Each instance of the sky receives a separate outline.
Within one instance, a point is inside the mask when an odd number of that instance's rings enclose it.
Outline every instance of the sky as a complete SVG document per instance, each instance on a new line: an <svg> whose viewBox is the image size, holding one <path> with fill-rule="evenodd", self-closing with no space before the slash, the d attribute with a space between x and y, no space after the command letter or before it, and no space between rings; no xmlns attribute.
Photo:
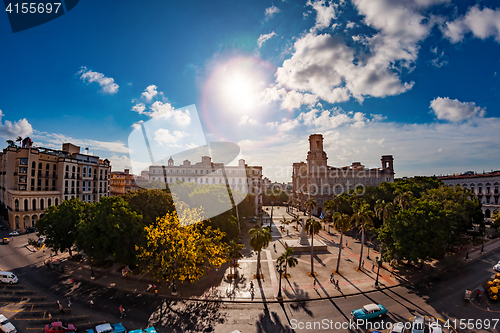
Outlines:
<svg viewBox="0 0 500 333"><path fill-rule="evenodd" d="M457 173L472 170L480 172L500 169L500 5L497 1L403 0L262 1L258 0L224 1L103 1L85 0L59 18L33 28L13 33L6 12L0 13L0 136L5 140L29 136L36 146L60 149L63 142L73 143L111 161L113 171L129 168L135 173L167 157L215 142L230 142L238 145L247 164L264 166L264 175L275 181L290 181L292 163L305 161L308 149L308 135L322 133L329 166L346 166L357 160L368 167L380 167L381 155L393 155L396 177ZM153 150L147 155L146 141Z"/></svg>

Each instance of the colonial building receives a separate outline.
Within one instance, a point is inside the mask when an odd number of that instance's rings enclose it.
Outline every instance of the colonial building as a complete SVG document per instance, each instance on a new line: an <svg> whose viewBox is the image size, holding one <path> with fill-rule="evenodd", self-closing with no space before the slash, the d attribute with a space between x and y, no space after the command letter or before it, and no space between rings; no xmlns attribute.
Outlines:
<svg viewBox="0 0 500 333"><path fill-rule="evenodd" d="M437 177L446 185L451 186L461 185L464 188L470 189L477 197L482 204L482 211L486 218L492 217L495 211L500 211L499 187L500 183L500 170L484 173L480 173L469 171L461 174L457 174Z"/></svg>
<svg viewBox="0 0 500 333"><path fill-rule="evenodd" d="M129 191L138 191L138 186L136 183L135 176L129 173L129 169L124 169L124 171L115 171L111 172L110 183L110 196L121 196L125 195Z"/></svg>
<svg viewBox="0 0 500 333"><path fill-rule="evenodd" d="M352 165L343 167L334 167L326 165L328 157L323 149L323 136L320 134L314 134L309 137L310 150L307 155L306 162L293 163L292 184L293 189L292 198L292 205L297 208L301 209L305 209L304 203L311 198L314 198L317 204L313 214L318 215L323 211L325 202L330 199L335 195L341 194L350 190L355 189L362 191L365 186L377 186L383 182L394 182L394 176L393 159L392 155L385 155L381 157L382 168L367 168L359 162L353 162Z"/></svg>
<svg viewBox="0 0 500 333"><path fill-rule="evenodd" d="M61 150L38 147L33 147L32 140L27 137L22 142L22 147L11 145L0 152L0 211L4 219L8 221L12 229L24 231L28 227L34 226L36 220L42 216L46 208L52 205L59 205L62 201L77 197L83 201L92 202L98 201L101 196L109 196L109 185L110 163L108 159L102 160L97 156L81 154L79 147L69 143L64 143Z"/></svg>
<svg viewBox="0 0 500 333"><path fill-rule="evenodd" d="M170 158L167 166L154 165L149 167L148 177L150 182L158 181L167 183L186 182L194 182L198 184L228 184L233 191L238 191L248 193L254 196L255 212L257 216L262 206L262 166L248 166L242 158L238 162L238 166L230 166L219 163L212 162L211 157L207 156L202 156L202 161L193 164L188 160L184 160L181 165L174 165L174 160Z"/></svg>

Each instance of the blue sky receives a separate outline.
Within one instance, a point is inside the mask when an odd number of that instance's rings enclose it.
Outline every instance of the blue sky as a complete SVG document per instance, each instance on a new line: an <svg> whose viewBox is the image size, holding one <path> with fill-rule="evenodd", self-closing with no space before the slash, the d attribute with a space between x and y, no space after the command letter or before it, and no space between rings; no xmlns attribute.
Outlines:
<svg viewBox="0 0 500 333"><path fill-rule="evenodd" d="M6 13L0 14L0 107L1 113L0 136L5 140L29 135L38 146L59 148L64 141L90 148L91 153L111 159L114 171L133 166L135 173L149 161L134 160L133 142L129 142L129 135L147 121L160 121L166 126L149 133L151 141L167 152L193 148L204 140L190 140L190 133L204 131L206 141L226 141L238 143L247 163L265 166L265 174L273 180L288 181L290 164L306 159L308 134L323 133L330 166L343 166L357 160L368 166L380 166L380 155L393 154L395 161L396 177L441 174L474 170L481 172L500 169L500 58L500 8L496 1L408 0L268 1L208 1L192 2L152 1L82 1L72 10L59 18L29 30L12 34Z"/></svg>

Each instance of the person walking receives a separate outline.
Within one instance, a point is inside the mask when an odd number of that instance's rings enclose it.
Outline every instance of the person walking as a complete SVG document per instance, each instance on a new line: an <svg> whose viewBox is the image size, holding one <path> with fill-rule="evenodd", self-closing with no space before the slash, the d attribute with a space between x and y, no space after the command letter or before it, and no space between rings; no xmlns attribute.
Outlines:
<svg viewBox="0 0 500 333"><path fill-rule="evenodd" d="M120 318L122 318L126 316L125 309L121 306L123 305L120 305L119 310L120 314Z"/></svg>
<svg viewBox="0 0 500 333"><path fill-rule="evenodd" d="M313 280L313 288L316 289L316 280Z"/></svg>
<svg viewBox="0 0 500 333"><path fill-rule="evenodd" d="M273 243L273 248L276 253L276 245L277 244Z"/></svg>
<svg viewBox="0 0 500 333"><path fill-rule="evenodd" d="M373 262L372 267L372 271L374 271L375 264Z"/></svg>
<svg viewBox="0 0 500 333"><path fill-rule="evenodd" d="M71 308L71 303L72 305L70 298L68 298L68 308Z"/></svg>
<svg viewBox="0 0 500 333"><path fill-rule="evenodd" d="M90 302L90 308L94 308L94 301L92 300L90 300L89 304Z"/></svg>
<svg viewBox="0 0 500 333"><path fill-rule="evenodd" d="M150 292L148 291L152 288L152 284L149 284L147 289L146 292Z"/></svg>
<svg viewBox="0 0 500 333"><path fill-rule="evenodd" d="M156 298L158 295L158 290L156 289L154 290L155 296Z"/></svg>
<svg viewBox="0 0 500 333"><path fill-rule="evenodd" d="M59 303L59 312L62 314L64 314L64 310L62 305L63 304Z"/></svg>
<svg viewBox="0 0 500 333"><path fill-rule="evenodd" d="M254 290L254 285L253 281L250 281L250 289L252 293Z"/></svg>
<svg viewBox="0 0 500 333"><path fill-rule="evenodd" d="M394 275L394 267L391 268L391 273L390 277L393 277Z"/></svg>
<svg viewBox="0 0 500 333"><path fill-rule="evenodd" d="M340 291L339 282L339 281L338 279L335 283L335 285L336 289Z"/></svg>

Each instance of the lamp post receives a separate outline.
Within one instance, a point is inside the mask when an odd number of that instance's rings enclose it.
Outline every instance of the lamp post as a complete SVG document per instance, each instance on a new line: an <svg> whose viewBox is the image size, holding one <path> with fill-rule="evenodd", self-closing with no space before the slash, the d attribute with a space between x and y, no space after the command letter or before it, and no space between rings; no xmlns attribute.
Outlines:
<svg viewBox="0 0 500 333"><path fill-rule="evenodd" d="M281 301L283 300L281 286L281 275L282 275L284 271L282 267L282 263L276 265L277 271L279 275L279 292L278 290L277 300Z"/></svg>
<svg viewBox="0 0 500 333"><path fill-rule="evenodd" d="M382 263L382 262L383 261L378 259L380 258L376 257L377 267L378 265L377 270L377 274L375 283L375 287L377 288L379 287L379 283L378 283L380 267Z"/></svg>
<svg viewBox="0 0 500 333"><path fill-rule="evenodd" d="M91 275L90 279L93 280L95 279L95 275L93 269L92 262L93 264L93 258L91 255L90 260ZM94 251L94 247L92 245L92 252Z"/></svg>

